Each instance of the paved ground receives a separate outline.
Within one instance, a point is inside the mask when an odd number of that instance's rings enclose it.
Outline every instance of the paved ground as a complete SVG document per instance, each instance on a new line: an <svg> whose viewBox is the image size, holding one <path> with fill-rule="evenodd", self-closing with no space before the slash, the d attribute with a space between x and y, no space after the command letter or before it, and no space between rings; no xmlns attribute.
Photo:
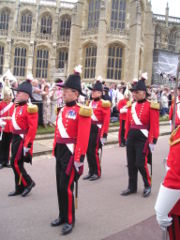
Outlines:
<svg viewBox="0 0 180 240"><path fill-rule="evenodd" d="M99 181L93 182L80 180L79 187L79 208L76 213L77 220L75 228L72 234L65 237L60 236L60 231L61 227L55 228L50 227L49 222L58 216L55 182L55 160L50 156L43 156L34 158L32 166L27 165L27 170L36 182L36 186L30 195L25 198L19 197L7 198L8 192L14 189L13 175L11 169L6 169L0 170L0 180L1 184L0 193L0 240L57 240L61 239L72 240L98 240L102 239L111 240L127 240L131 239L136 240L154 240L162 238L160 230L155 221L153 209L159 186L164 174L164 170L162 164L163 158L167 156L168 150L168 136L164 136L159 139L158 144L154 153L153 166L153 190L151 196L147 199L142 198L143 187L141 177L139 177L139 186L137 194L126 197L120 196L120 192L127 187L127 177L126 156L125 149L117 147L105 148L103 158L103 173L102 177ZM150 226L154 235L149 234L145 235ZM87 165L84 172L87 173Z"/></svg>

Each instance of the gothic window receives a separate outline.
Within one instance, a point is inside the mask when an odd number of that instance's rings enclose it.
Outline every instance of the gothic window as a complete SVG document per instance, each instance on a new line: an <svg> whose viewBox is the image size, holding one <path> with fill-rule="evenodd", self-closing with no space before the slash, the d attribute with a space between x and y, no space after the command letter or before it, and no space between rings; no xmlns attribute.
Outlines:
<svg viewBox="0 0 180 240"><path fill-rule="evenodd" d="M0 29L4 30L8 30L9 24L9 14L10 16L9 11L5 10L2 10L0 13Z"/></svg>
<svg viewBox="0 0 180 240"><path fill-rule="evenodd" d="M51 16L47 15L44 15L41 19L41 25L40 32L44 34L51 34L52 28L52 20Z"/></svg>
<svg viewBox="0 0 180 240"><path fill-rule="evenodd" d="M0 46L0 74L4 73L3 72L3 68L4 58L4 47L2 46Z"/></svg>
<svg viewBox="0 0 180 240"><path fill-rule="evenodd" d="M31 31L32 21L32 17L31 13L24 13L23 15L22 13L21 20L21 32L25 32L30 33Z"/></svg>
<svg viewBox="0 0 180 240"><path fill-rule="evenodd" d="M37 50L36 61L36 74L35 74L37 78L47 78L48 76L48 67L49 51L46 49L39 49Z"/></svg>
<svg viewBox="0 0 180 240"><path fill-rule="evenodd" d="M63 69L64 69L66 62L67 64L68 58L68 49L64 48L65 49L61 49L59 50L58 59L58 68Z"/></svg>
<svg viewBox="0 0 180 240"><path fill-rule="evenodd" d="M13 74L16 76L25 76L26 68L26 63L27 49L24 47L17 47L15 48L14 57L14 67Z"/></svg>
<svg viewBox="0 0 180 240"><path fill-rule="evenodd" d="M111 17L111 29L123 29L125 28L126 14L126 0L112 0L112 4Z"/></svg>
<svg viewBox="0 0 180 240"><path fill-rule="evenodd" d="M175 29L171 30L171 31L169 35L169 47L172 49L174 49L176 45L176 31L177 33L176 29Z"/></svg>
<svg viewBox="0 0 180 240"><path fill-rule="evenodd" d="M108 52L108 56L107 73L107 79L111 79L120 80L122 76L122 70L123 52L123 48L119 45L111 45L109 48Z"/></svg>
<svg viewBox="0 0 180 240"><path fill-rule="evenodd" d="M88 21L88 29L97 28L98 26L99 21L100 9L100 5L101 1L99 0L89 0L89 6Z"/></svg>
<svg viewBox="0 0 180 240"><path fill-rule="evenodd" d="M60 29L60 38L62 38L64 40L69 40L70 33L71 27L71 18L68 16L64 16L61 18Z"/></svg>
<svg viewBox="0 0 180 240"><path fill-rule="evenodd" d="M85 56L84 73L84 78L87 79L95 78L96 67L96 63L97 47L94 45L90 45L85 48Z"/></svg>

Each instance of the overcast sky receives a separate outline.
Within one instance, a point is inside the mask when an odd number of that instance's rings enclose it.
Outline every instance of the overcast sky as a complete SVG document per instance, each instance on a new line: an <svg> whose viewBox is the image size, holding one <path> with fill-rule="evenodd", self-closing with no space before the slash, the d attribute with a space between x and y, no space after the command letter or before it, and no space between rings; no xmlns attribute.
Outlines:
<svg viewBox="0 0 180 240"><path fill-rule="evenodd" d="M180 18L180 0L151 0L152 4L152 8L154 13L162 14L164 15L165 13L165 9L168 1L170 10L170 16L175 16ZM65 1L73 2L77 2L77 0L67 0Z"/></svg>
<svg viewBox="0 0 180 240"><path fill-rule="evenodd" d="M163 14L165 14L165 9L168 1L169 7L169 15L171 16L175 16L180 18L180 0L151 0L152 5L152 9L154 13Z"/></svg>

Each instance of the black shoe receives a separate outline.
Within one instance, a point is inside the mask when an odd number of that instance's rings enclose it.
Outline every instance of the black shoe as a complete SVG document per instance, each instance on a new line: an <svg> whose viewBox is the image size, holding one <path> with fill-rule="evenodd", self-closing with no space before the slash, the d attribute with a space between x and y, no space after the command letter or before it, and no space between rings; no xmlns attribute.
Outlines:
<svg viewBox="0 0 180 240"><path fill-rule="evenodd" d="M122 144L121 142L120 147L125 147L126 146L123 142Z"/></svg>
<svg viewBox="0 0 180 240"><path fill-rule="evenodd" d="M35 182L32 181L30 185L25 188L22 194L22 197L24 197L31 191L34 186L35 188Z"/></svg>
<svg viewBox="0 0 180 240"><path fill-rule="evenodd" d="M16 190L14 191L9 193L8 195L9 197L14 196L16 196L22 194L23 190Z"/></svg>
<svg viewBox="0 0 180 240"><path fill-rule="evenodd" d="M125 190L120 194L123 196L128 196L128 195L138 192L135 190L130 190L129 188Z"/></svg>
<svg viewBox="0 0 180 240"><path fill-rule="evenodd" d="M2 164L0 164L0 169L4 168L4 165Z"/></svg>
<svg viewBox="0 0 180 240"><path fill-rule="evenodd" d="M3 167L10 168L11 168L11 165L8 163L7 163L3 165L5 166Z"/></svg>
<svg viewBox="0 0 180 240"><path fill-rule="evenodd" d="M92 174L88 173L87 175L83 177L83 180L87 180L91 178Z"/></svg>
<svg viewBox="0 0 180 240"><path fill-rule="evenodd" d="M90 181L94 181L99 179L100 178L97 174L93 174L89 179Z"/></svg>
<svg viewBox="0 0 180 240"><path fill-rule="evenodd" d="M64 224L64 220L63 222L62 220L59 216L58 218L51 222L51 226L54 227L59 226L63 224Z"/></svg>
<svg viewBox="0 0 180 240"><path fill-rule="evenodd" d="M151 187L145 187L144 191L143 192L143 197L148 197L150 195L151 191Z"/></svg>
<svg viewBox="0 0 180 240"><path fill-rule="evenodd" d="M62 235L66 235L72 232L73 226L73 224L71 224L65 223L62 229L62 233L61 231Z"/></svg>

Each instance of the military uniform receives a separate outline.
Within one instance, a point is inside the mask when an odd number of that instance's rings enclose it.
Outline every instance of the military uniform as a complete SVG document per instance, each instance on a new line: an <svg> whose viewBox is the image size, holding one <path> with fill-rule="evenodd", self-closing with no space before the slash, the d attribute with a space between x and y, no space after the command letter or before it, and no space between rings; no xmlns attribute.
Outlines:
<svg viewBox="0 0 180 240"><path fill-rule="evenodd" d="M68 103L63 107L60 110L57 117L54 141L54 154L56 158L56 175L57 191L59 210L59 217L50 224L53 226L58 226L64 224L62 231L63 235L67 234L71 232L75 222L75 218L74 197L73 193L74 189L74 181L78 181L79 178L83 171L83 163L87 148L88 144L90 130L91 118L92 110L88 107L78 105L75 100ZM62 87L67 88L75 89L81 93L80 77L76 74L72 74L67 79ZM76 166L79 166L77 171Z"/></svg>
<svg viewBox="0 0 180 240"><path fill-rule="evenodd" d="M11 160L11 164L15 177L15 192L10 193L9 196L14 196L22 193L22 196L26 196L31 190L35 185L34 181L31 178L27 173L24 167L24 162L32 163L33 141L34 141L38 125L38 109L36 105L28 104L25 102L21 102L16 105L12 117L12 137ZM18 88L13 90L28 93L30 97L32 92L32 87L30 82L26 81L20 84Z"/></svg>
<svg viewBox="0 0 180 240"><path fill-rule="evenodd" d="M120 125L119 130L119 146L125 146L125 124L127 112L127 99L123 99L121 100L120 100L118 104L119 118Z"/></svg>
<svg viewBox="0 0 180 240"><path fill-rule="evenodd" d="M177 97L176 101L176 105L175 120L175 126L176 126L180 125L180 95L179 97ZM174 103L173 103L170 108L169 115L170 124L172 125L173 113L174 107Z"/></svg>
<svg viewBox="0 0 180 240"><path fill-rule="evenodd" d="M180 148L180 126L178 126L173 132L170 137L170 148L168 157L167 162L167 172L163 182L160 188L157 200L155 206L157 220L159 224L162 228L164 228L168 227L169 234L170 238L170 240L176 240L180 239L180 154L179 156Z"/></svg>
<svg viewBox="0 0 180 240"><path fill-rule="evenodd" d="M9 159L10 145L12 137L11 127L12 123L11 118L14 110L14 106L13 102L9 101L4 101L4 100L0 102L0 119L2 119L5 123L6 124L4 128L0 127L0 133L2 130L2 138L0 141L0 153L1 151L0 158L0 163L1 167L8 166Z"/></svg>
<svg viewBox="0 0 180 240"><path fill-rule="evenodd" d="M145 197L150 195L151 189L151 179L148 168L147 164L148 162L148 158L150 153L149 144L156 144L159 134L159 104L150 102L145 99L141 101L128 104L128 109L126 123L126 130L125 137L127 140L126 145L127 143L128 174L129 178L128 189L121 194L123 195L127 195L131 193L135 193L137 190L137 183L138 169L143 179L145 189L143 195ZM136 86L136 90L146 89L144 81L140 80ZM142 88L140 87L142 83Z"/></svg>

